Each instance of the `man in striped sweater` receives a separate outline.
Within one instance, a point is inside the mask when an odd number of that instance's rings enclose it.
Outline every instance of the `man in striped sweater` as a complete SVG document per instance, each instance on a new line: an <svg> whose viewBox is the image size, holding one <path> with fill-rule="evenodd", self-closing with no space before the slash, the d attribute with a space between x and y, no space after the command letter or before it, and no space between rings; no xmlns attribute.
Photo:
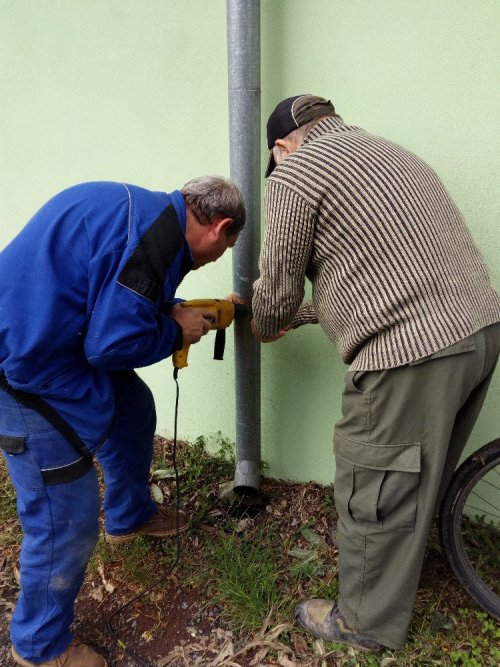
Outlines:
<svg viewBox="0 0 500 667"><path fill-rule="evenodd" d="M334 429L336 468L334 490L338 516L336 539L339 551L339 601L307 600L296 606L297 620L316 636L373 651L401 647L406 640L430 525L480 411L500 350L500 297L490 283L487 268L459 212L437 175L417 156L390 141L345 124L328 100L306 94L281 101L269 118L267 132L271 152L265 198L265 237L260 257L261 275L253 287L254 335L264 343L278 339L286 330L318 321L349 366L342 401L342 418ZM312 303L303 304L305 277L313 283Z"/></svg>

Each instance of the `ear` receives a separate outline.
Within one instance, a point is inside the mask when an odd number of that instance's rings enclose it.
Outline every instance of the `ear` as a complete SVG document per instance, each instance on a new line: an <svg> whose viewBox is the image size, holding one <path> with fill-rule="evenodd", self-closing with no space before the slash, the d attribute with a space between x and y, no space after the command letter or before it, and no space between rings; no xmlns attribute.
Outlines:
<svg viewBox="0 0 500 667"><path fill-rule="evenodd" d="M300 147L301 143L298 143L287 137L275 140L275 144L279 149L283 151L288 155L298 148Z"/></svg>
<svg viewBox="0 0 500 667"><path fill-rule="evenodd" d="M228 233L228 230L233 223L233 219L229 217L224 218L216 218L213 222L211 226L213 234L218 238L224 235L225 237Z"/></svg>
<svg viewBox="0 0 500 667"><path fill-rule="evenodd" d="M279 139L275 140L275 146L276 146L283 150L288 150L288 143L286 139Z"/></svg>
<svg viewBox="0 0 500 667"><path fill-rule="evenodd" d="M286 156L290 151L289 150L289 144L286 139L277 139L275 142L275 146L285 153Z"/></svg>

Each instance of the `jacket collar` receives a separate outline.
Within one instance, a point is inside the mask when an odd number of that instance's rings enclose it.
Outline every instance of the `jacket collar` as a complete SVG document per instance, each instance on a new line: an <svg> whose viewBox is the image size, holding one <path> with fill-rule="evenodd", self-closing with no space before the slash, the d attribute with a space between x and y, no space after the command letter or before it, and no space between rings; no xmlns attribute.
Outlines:
<svg viewBox="0 0 500 667"><path fill-rule="evenodd" d="M339 117L329 116L321 120L315 125L311 129L304 139L303 143L305 144L326 134L333 132L344 132L356 129L351 126L347 126L343 120Z"/></svg>

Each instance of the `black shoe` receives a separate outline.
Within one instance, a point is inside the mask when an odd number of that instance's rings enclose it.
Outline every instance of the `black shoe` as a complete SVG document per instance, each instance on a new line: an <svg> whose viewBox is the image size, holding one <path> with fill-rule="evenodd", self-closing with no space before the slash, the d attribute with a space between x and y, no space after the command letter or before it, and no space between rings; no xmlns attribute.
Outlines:
<svg viewBox="0 0 500 667"><path fill-rule="evenodd" d="M349 628L342 617L335 603L328 600L318 599L310 599L297 604L295 610L295 617L299 624L318 638L326 640L348 644L358 649L378 653L386 648L376 641Z"/></svg>

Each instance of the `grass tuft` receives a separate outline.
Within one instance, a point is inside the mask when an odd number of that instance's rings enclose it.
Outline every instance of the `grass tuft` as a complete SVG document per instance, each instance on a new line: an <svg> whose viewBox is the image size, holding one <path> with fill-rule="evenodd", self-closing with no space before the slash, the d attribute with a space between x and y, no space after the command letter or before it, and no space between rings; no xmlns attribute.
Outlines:
<svg viewBox="0 0 500 667"><path fill-rule="evenodd" d="M16 493L8 475L6 465L0 454L0 547L11 548L17 549L20 542L21 542L22 536L17 516L16 501Z"/></svg>
<svg viewBox="0 0 500 667"><path fill-rule="evenodd" d="M0 522L10 521L17 518L16 501L16 495L15 490L9 478L5 463L2 461L0 465Z"/></svg>
<svg viewBox="0 0 500 667"><path fill-rule="evenodd" d="M273 549L266 531L260 530L253 537L252 541L247 541L234 534L224 535L222 539L207 541L207 564L212 573L209 589L215 603L221 607L223 617L229 620L234 629L242 631L259 629L272 611L276 613L283 609L288 601L279 587L280 573L275 561Z"/></svg>

